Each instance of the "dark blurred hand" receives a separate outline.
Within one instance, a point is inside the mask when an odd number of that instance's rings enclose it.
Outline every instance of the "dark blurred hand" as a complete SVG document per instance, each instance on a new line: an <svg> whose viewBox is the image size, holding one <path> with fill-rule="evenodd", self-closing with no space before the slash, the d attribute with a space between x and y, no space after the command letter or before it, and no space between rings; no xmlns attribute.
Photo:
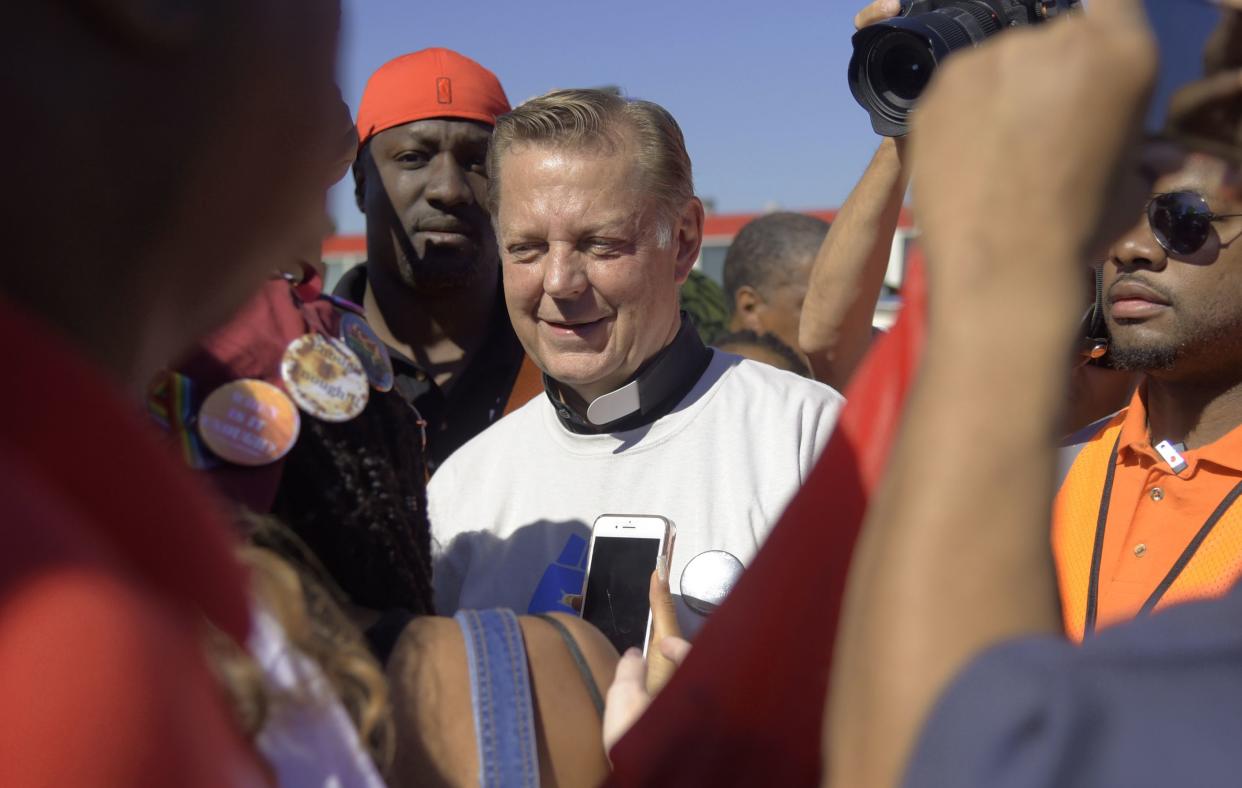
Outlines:
<svg viewBox="0 0 1242 788"><path fill-rule="evenodd" d="M1141 211L1147 195L1140 179L1124 180L1136 168L1134 157L1156 68L1156 52L1140 0L1093 0L1090 10L1040 27L1008 31L973 51L957 53L935 75L913 118L912 144L915 209L924 232L922 241L933 264L953 270L957 260L976 258L981 269L1014 259L1039 260L1040 269L1029 274L1055 273L1046 266L1079 266L1098 260L1107 243L1119 236ZM973 278L983 272L968 270L961 274Z"/></svg>

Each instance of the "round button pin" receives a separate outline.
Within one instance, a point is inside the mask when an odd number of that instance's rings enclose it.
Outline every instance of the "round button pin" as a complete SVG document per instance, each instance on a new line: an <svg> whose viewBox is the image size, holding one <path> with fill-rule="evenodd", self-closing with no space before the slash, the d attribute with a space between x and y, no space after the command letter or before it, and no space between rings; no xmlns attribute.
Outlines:
<svg viewBox="0 0 1242 788"><path fill-rule="evenodd" d="M372 387L381 392L390 391L394 384L394 369L387 347L363 318L353 313L349 313L342 316L340 328L340 338L355 353L362 365Z"/></svg>
<svg viewBox="0 0 1242 788"><path fill-rule="evenodd" d="M300 428L300 418L296 407L279 388L260 380L240 379L221 386L206 398L198 413L197 430L204 443L219 458L234 464L246 466L267 465L284 457L295 444Z"/></svg>
<svg viewBox="0 0 1242 788"><path fill-rule="evenodd" d="M370 388L366 373L358 357L340 340L318 334L306 334L292 341L285 350L281 364L281 375L291 398L306 413L326 421L341 422L351 420L360 414L367 404Z"/></svg>
<svg viewBox="0 0 1242 788"><path fill-rule="evenodd" d="M683 569L680 581L680 594L686 605L698 614L706 616L720 606L743 572L744 566L741 561L729 552L715 550L701 553L690 560Z"/></svg>

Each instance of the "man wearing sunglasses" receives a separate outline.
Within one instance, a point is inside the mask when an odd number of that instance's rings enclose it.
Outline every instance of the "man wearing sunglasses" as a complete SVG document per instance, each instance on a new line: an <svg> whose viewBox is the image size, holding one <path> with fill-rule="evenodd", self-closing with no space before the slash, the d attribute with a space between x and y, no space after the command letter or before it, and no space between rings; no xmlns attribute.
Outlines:
<svg viewBox="0 0 1242 788"><path fill-rule="evenodd" d="M1242 173L1227 163L1204 155L1192 155L1176 171L1159 178L1142 219L1111 247L1103 269L1103 307L1111 340L1106 360L1115 368L1143 372L1143 380L1127 408L1079 433L1061 466L1068 469L1054 506L1053 541L1066 632L1077 641L1098 629L1185 600L1220 594L1242 574L1242 504L1233 505L1242 492L1242 259Z"/></svg>
<svg viewBox="0 0 1242 788"><path fill-rule="evenodd" d="M1121 556L1141 562L1160 557L1151 543L1128 541L1145 508L1179 506L1160 517L1160 539L1172 539L1189 519L1191 535L1173 548L1167 576L1192 547L1185 569L1228 540L1230 444L1236 439L1239 344L1236 334L1242 283L1235 246L1242 232L1231 172L1218 162L1195 157L1167 168L1135 167L1132 157L1157 64L1202 64L1200 53L1156 48L1138 0L1091 0L1089 12L1028 34L1010 33L943 66L923 98L912 136L915 194L929 270L927 341L896 444L854 552L832 669L825 761L832 785L979 786L1099 786L1236 785L1242 768L1242 638L1238 637L1242 590L1124 621L1076 645L1063 636L1045 528L1054 480L1050 437L1060 416L1082 260L1106 260L1107 318L1123 363L1147 356L1143 392L1098 445L1098 486L1075 502L1089 520L1071 555L1058 549L1062 576ZM1242 80L1224 73L1231 94L1212 108L1219 151L1242 161L1238 93ZM1095 573L1097 603L1124 586L1146 584L1130 564ZM1201 585L1195 593L1226 594L1233 556L1218 551L1218 586ZM1203 510L1193 495L1214 475L1225 489ZM1021 357L1014 359L1014 335L977 330L989 323L1020 327ZM1142 485L1121 496L1135 465L1146 470ZM1188 447L1155 453L1157 466L1146 448L1166 440ZM1013 145L1019 139L1058 139L1057 147ZM1189 197L1160 194L1197 191L1208 207ZM1122 445L1125 428L1137 428L1138 439ZM1177 14L1209 5L1178 3ZM1232 13L1224 32L1242 32Z"/></svg>

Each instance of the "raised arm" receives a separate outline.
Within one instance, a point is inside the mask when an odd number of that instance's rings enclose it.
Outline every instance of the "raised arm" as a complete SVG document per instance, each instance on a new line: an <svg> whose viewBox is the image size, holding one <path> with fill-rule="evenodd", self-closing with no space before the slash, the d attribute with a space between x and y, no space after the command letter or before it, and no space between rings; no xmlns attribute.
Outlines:
<svg viewBox="0 0 1242 788"><path fill-rule="evenodd" d="M838 213L814 263L799 325L799 345L809 359L814 377L842 392L871 343L873 314L881 291L908 179L903 165L904 141L884 138L866 171ZM874 0L855 16L854 24L857 29L894 16L901 10L899 0Z"/></svg>
<svg viewBox="0 0 1242 788"><path fill-rule="evenodd" d="M811 274L799 326L799 344L809 360L815 378L842 391L870 345L874 310L882 289L893 239L906 189L907 177L903 164L903 142L887 137L880 145L864 174L838 213L818 253Z"/></svg>
<svg viewBox="0 0 1242 788"><path fill-rule="evenodd" d="M1117 195L1118 174L1126 169L1154 66L1154 55L1137 0L1093 0L1091 13L1035 31L1007 33L995 43L954 57L937 77L919 110L914 133L915 201L930 269L928 344L886 477L869 513L851 569L831 686L826 733L827 775L834 786L897 785L920 727L940 692L967 662L997 641L1023 634L1058 631L1058 614L1048 535L1054 445L1080 300L1080 266L1096 257L1097 239L1123 227L1111 220L1142 208L1141 187ZM1017 139L1046 139L1060 140L1055 149L1012 144Z"/></svg>

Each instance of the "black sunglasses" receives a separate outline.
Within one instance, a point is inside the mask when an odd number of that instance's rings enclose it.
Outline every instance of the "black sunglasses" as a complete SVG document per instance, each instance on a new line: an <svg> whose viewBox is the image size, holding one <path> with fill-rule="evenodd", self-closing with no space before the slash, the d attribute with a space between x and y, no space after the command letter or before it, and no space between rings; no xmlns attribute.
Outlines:
<svg viewBox="0 0 1242 788"><path fill-rule="evenodd" d="M1212 212L1206 201L1200 194L1190 191L1180 191L1155 195L1148 203L1147 216L1150 228L1154 236L1163 248L1172 254L1186 256L1198 252L1206 243L1211 233L1211 223L1218 220L1238 217L1242 214L1217 215Z"/></svg>

